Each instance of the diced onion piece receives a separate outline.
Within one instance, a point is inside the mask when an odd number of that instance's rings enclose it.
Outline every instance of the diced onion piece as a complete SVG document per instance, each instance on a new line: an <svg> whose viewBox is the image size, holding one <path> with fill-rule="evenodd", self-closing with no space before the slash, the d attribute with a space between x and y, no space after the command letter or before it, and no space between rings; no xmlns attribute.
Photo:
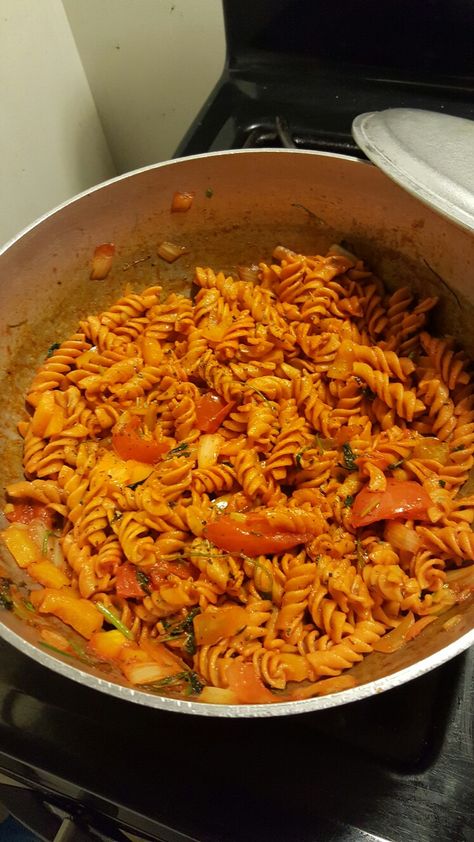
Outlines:
<svg viewBox="0 0 474 842"><path fill-rule="evenodd" d="M356 679L350 675L343 675L318 681L305 686L301 688L297 688L291 693L290 700L301 700L317 696L327 695L349 689L351 689L357 685Z"/></svg>
<svg viewBox="0 0 474 842"><path fill-rule="evenodd" d="M358 263L358 258L351 252L339 244L335 243L335 244L331 245L328 251L328 256L333 255L342 256L347 258L353 262L354 264Z"/></svg>
<svg viewBox="0 0 474 842"><path fill-rule="evenodd" d="M222 435L216 433L214 434L205 434L200 437L197 457L199 469L205 469L211 467L216 464L223 441Z"/></svg>
<svg viewBox="0 0 474 842"><path fill-rule="evenodd" d="M401 621L397 627L377 641L373 647L374 651L386 653L392 653L396 651L406 643L408 631L414 625L414 617L412 612L409 612L405 618Z"/></svg>
<svg viewBox="0 0 474 842"><path fill-rule="evenodd" d="M168 677L170 673L157 663L153 661L151 662L136 662L122 663L121 668L127 679L133 684L139 685L144 684L150 684Z"/></svg>
<svg viewBox="0 0 474 842"><path fill-rule="evenodd" d="M415 637L419 634L430 624L435 621L436 617L432 616L425 616L415 622L408 631L406 635L406 641L416 638Z"/></svg>
<svg viewBox="0 0 474 842"><path fill-rule="evenodd" d="M40 630L40 635L43 641L50 646L54 647L64 652L70 651L71 647L69 641L61 634L55 631L45 628Z"/></svg>
<svg viewBox="0 0 474 842"><path fill-rule="evenodd" d="M257 281L258 279L259 268L258 265L253 264L248 266L243 266L241 265L237 266L237 270L240 280L253 283Z"/></svg>
<svg viewBox="0 0 474 842"><path fill-rule="evenodd" d="M460 623L462 619L462 617L460 614L456 614L450 618L443 624L442 628L447 631L449 631Z"/></svg>
<svg viewBox="0 0 474 842"><path fill-rule="evenodd" d="M283 260L292 261L297 257L296 253L285 247L280 245L275 248L272 254L272 257L278 260Z"/></svg>
<svg viewBox="0 0 474 842"><path fill-rule="evenodd" d="M159 256L167 262L171 263L177 260L182 255L187 252L187 248L167 241L163 241L158 247L157 252Z"/></svg>
<svg viewBox="0 0 474 842"><path fill-rule="evenodd" d="M437 462L444 466L447 464L449 457L449 446L447 442L441 442L438 438L432 437L424 437L415 447L413 451L413 457L416 459L432 460Z"/></svg>
<svg viewBox="0 0 474 842"><path fill-rule="evenodd" d="M112 266L115 249L115 245L112 243L103 243L95 248L92 263L92 267L90 275L90 279L95 280L102 280L106 278Z"/></svg>
<svg viewBox="0 0 474 842"><path fill-rule="evenodd" d="M385 540L391 544L395 549L406 551L412 554L416 553L420 546L421 542L419 537L415 530L401 523L394 521L387 521L385 529Z"/></svg>
<svg viewBox="0 0 474 842"><path fill-rule="evenodd" d="M236 694L232 690L225 688L220 688L209 686L205 686L200 695L200 701L210 704L238 704L239 700Z"/></svg>
<svg viewBox="0 0 474 842"><path fill-rule="evenodd" d="M212 612L206 611L197 615L193 621L196 643L200 646L212 645L221 639L231 637L247 626L250 618L245 609L239 606L232 606L228 607L222 607L217 610Z"/></svg>
<svg viewBox="0 0 474 842"><path fill-rule="evenodd" d="M171 212L185 212L189 210L192 205L195 193L193 192L180 192L178 191L174 193L171 205Z"/></svg>

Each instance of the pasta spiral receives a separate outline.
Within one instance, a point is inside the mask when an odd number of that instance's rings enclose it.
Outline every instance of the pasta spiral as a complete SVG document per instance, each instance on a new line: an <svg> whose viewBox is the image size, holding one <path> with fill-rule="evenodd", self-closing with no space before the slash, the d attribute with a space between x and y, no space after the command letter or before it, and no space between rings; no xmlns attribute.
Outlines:
<svg viewBox="0 0 474 842"><path fill-rule="evenodd" d="M33 587L27 592L37 616L52 614L87 640L87 657L112 663L130 683L179 697L191 694L207 702L262 703L311 695L352 685L351 674L337 678L375 649L391 646L381 639L405 622L441 613L472 592L474 580L474 498L457 496L474 463L474 389L468 357L449 339L438 339L427 332L428 316L437 299L417 300L407 287L386 295L383 285L357 257L334 245L326 256L301 254L279 245L269 260L229 274L198 266L194 300L176 293L163 297L159 286L125 294L104 313L85 315L74 334L57 346L35 373L27 397L29 412L20 422L25 477L7 488L5 544ZM416 500L397 508L397 488Z"/></svg>

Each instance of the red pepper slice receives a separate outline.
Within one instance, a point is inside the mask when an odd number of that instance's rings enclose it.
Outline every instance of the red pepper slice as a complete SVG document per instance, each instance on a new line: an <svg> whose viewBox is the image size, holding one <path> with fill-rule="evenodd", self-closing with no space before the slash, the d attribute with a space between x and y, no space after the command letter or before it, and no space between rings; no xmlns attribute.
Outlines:
<svg viewBox="0 0 474 842"><path fill-rule="evenodd" d="M394 479L387 479L386 491L371 492L366 485L356 497L352 509L351 523L353 527L361 527L381 520L408 519L426 519L427 511L433 504L431 498L419 483L415 481L398 481Z"/></svg>
<svg viewBox="0 0 474 842"><path fill-rule="evenodd" d="M157 589L165 582L171 573L182 579L188 579L194 575L195 570L189 562L171 561L164 559L159 559L147 572L151 582L152 588Z"/></svg>
<svg viewBox="0 0 474 842"><path fill-rule="evenodd" d="M311 536L307 534L299 534L274 530L270 523L263 516L258 514L254 515L250 514L241 522L227 515L222 516L207 525L204 530L204 535L217 547L231 553L241 553L252 557L261 554L281 552L292 548L309 540Z"/></svg>
<svg viewBox="0 0 474 842"><path fill-rule="evenodd" d="M22 503L13 503L13 510L7 511L6 518L11 522L29 524L33 521L38 520L42 522L47 528L52 528L53 512L42 504L32 501Z"/></svg>
<svg viewBox="0 0 474 842"><path fill-rule="evenodd" d="M126 460L131 459L137 460L145 463L152 464L158 460L158 458L169 450L169 443L156 441L155 439L145 437L138 432L140 425L140 420L135 416L124 426L120 427L112 436L112 443L116 452L121 458Z"/></svg>
<svg viewBox="0 0 474 842"><path fill-rule="evenodd" d="M128 598L143 598L146 594L146 592L140 584L137 577L137 567L130 563L126 562L118 568L116 575L116 592L119 597Z"/></svg>
<svg viewBox="0 0 474 842"><path fill-rule="evenodd" d="M233 402L227 402L221 396L214 392L207 392L200 397L196 403L196 425L199 430L206 433L215 433L236 404Z"/></svg>

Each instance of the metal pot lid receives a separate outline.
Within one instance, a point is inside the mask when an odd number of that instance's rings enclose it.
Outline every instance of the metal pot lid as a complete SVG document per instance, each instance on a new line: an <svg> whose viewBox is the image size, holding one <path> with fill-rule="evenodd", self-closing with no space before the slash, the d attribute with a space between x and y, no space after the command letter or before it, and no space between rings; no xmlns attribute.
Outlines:
<svg viewBox="0 0 474 842"><path fill-rule="evenodd" d="M415 109L397 108L376 112L364 113L355 118L351 128L354 139L370 160L401 186L434 209L469 230L474 230L474 121L439 113Z"/></svg>

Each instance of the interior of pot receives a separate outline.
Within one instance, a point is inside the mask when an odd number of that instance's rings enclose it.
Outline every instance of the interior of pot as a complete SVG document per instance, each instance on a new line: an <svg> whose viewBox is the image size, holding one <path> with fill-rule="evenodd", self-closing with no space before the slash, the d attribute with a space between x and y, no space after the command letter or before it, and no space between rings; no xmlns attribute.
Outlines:
<svg viewBox="0 0 474 842"><path fill-rule="evenodd" d="M1 487L21 477L21 442L15 427L24 410L24 393L37 365L43 360L49 346L66 338L75 328L80 317L99 311L129 288L138 290L158 282L167 290L189 291L196 265L232 271L235 267L270 259L276 244L308 254L324 253L333 242L345 242L379 274L390 288L408 286L426 296L440 295L432 332L454 335L470 355L474 356L473 318L474 296L468 284L474 267L474 238L406 194L373 166L342 156L282 151L249 151L200 156L149 168L90 191L45 218L6 249L0 258L0 335L3 370L0 422L4 433L1 443ZM448 630L444 629L445 614L408 646L391 655L372 654L353 670L359 686L336 695L289 704L239 708L237 715L256 715L322 708L385 689L421 673L467 647L474 636L474 601L456 607L460 622ZM217 706L165 699L150 692L128 688L123 677L90 667L79 669L37 647L35 630L7 612L0 612L0 634L50 667L104 690L157 707L225 715ZM113 241L117 249L112 270L104 281L90 280L90 261L96 244ZM157 255L158 244L166 240L186 247L187 253L170 266ZM186 213L169 212L174 191L193 191L195 196L191 210Z"/></svg>

